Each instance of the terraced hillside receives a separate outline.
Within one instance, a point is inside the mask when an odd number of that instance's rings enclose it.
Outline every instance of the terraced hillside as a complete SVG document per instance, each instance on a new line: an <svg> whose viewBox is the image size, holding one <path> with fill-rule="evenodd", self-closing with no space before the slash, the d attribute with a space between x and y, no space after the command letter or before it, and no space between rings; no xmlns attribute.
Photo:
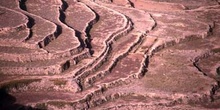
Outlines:
<svg viewBox="0 0 220 110"><path fill-rule="evenodd" d="M122 110L161 110L187 110L185 109L195 110L220 109L220 0L108 0L0 0L0 110L60 110L85 110L89 109L94 110L102 109L113 110L117 109Z"/></svg>

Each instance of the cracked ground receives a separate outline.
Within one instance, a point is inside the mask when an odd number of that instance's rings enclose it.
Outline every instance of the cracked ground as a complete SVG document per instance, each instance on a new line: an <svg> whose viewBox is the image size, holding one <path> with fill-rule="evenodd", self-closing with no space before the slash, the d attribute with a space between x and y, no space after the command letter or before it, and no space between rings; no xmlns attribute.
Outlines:
<svg viewBox="0 0 220 110"><path fill-rule="evenodd" d="M0 110L7 110L96 110L178 110L220 110L220 0L107 0L0 0Z"/></svg>

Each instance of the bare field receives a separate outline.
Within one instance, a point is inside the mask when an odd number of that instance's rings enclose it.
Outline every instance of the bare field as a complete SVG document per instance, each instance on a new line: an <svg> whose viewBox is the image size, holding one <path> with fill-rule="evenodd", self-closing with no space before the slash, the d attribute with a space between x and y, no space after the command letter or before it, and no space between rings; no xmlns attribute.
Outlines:
<svg viewBox="0 0 220 110"><path fill-rule="evenodd" d="M215 110L220 109L220 0L192 0L190 1L182 0L75 0L0 0L0 110L86 110L161 110L208 110L210 109Z"/></svg>

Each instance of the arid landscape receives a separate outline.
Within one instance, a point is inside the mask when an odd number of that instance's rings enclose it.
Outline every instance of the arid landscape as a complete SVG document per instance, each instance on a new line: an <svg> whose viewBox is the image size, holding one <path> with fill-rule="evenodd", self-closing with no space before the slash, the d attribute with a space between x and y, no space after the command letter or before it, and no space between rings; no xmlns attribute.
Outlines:
<svg viewBox="0 0 220 110"><path fill-rule="evenodd" d="M0 0L0 110L111 110L220 110L220 0L77 0Z"/></svg>

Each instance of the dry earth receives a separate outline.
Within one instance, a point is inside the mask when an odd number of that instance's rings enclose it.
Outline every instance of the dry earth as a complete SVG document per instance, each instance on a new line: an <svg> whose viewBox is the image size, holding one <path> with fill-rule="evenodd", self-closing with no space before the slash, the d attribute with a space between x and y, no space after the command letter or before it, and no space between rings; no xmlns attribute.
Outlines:
<svg viewBox="0 0 220 110"><path fill-rule="evenodd" d="M0 110L58 110L85 110L89 109L96 110L101 109L114 110L116 109L123 110L206 110L210 109L215 110L220 109L220 0L95 0L91 1L87 0L0 0Z"/></svg>

